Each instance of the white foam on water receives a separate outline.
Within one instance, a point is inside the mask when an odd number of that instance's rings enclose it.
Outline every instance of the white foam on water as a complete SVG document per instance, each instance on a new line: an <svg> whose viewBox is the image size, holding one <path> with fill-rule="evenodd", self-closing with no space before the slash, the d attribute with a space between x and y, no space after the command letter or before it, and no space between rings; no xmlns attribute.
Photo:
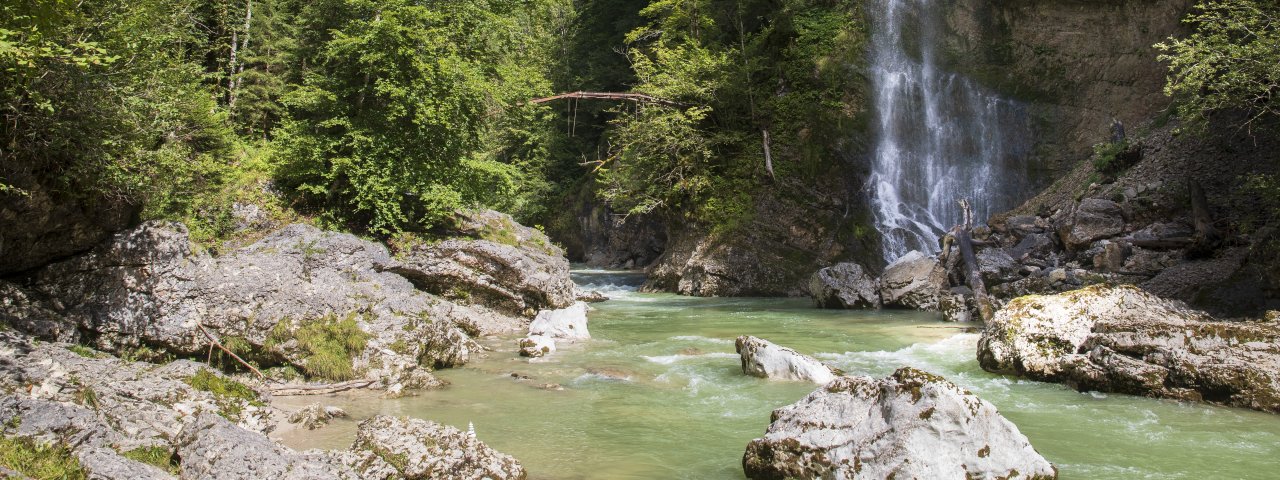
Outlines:
<svg viewBox="0 0 1280 480"><path fill-rule="evenodd" d="M571 384L576 385L588 382L631 382L633 377L631 375L623 376L617 376L594 373L585 373L575 378L571 381Z"/></svg>
<svg viewBox="0 0 1280 480"><path fill-rule="evenodd" d="M660 356L641 356L647 361L664 365L668 365L687 360L704 359L726 359L731 358L736 359L741 357L737 354L718 352L712 352L703 354L680 354Z"/></svg>
<svg viewBox="0 0 1280 480"><path fill-rule="evenodd" d="M681 335L679 336L674 336L669 338L669 340L682 341L687 341L711 343L718 344L731 345L735 343L735 340L708 337L693 335Z"/></svg>

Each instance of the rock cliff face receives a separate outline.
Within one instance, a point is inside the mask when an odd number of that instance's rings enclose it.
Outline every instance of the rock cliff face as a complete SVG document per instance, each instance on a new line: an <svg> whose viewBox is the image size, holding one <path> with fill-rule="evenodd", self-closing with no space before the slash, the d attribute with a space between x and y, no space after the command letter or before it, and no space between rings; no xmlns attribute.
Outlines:
<svg viewBox="0 0 1280 480"><path fill-rule="evenodd" d="M922 478L1057 479L1057 469L1040 456L1013 424L999 414L994 406L940 377L910 368L902 368L884 380L846 376L837 378L792 405L775 410L765 437L750 441L742 462L747 477L758 479L809 478Z"/></svg>
<svg viewBox="0 0 1280 480"><path fill-rule="evenodd" d="M986 327L978 348L979 363L988 371L1026 376L1033 379L1065 383L1081 390L1096 390L1181 399L1202 400L1280 413L1280 325L1272 319L1258 322L1216 321L1177 302L1160 299L1133 286L1113 287L1096 286L1052 296L1028 296L1013 300Z"/></svg>
<svg viewBox="0 0 1280 480"><path fill-rule="evenodd" d="M1079 159L1087 157L1091 145L1107 140L1113 118L1132 126L1147 122L1170 103L1162 92L1166 74L1165 66L1156 61L1155 44L1185 31L1181 22L1194 0L1133 0L1111 1L1081 0L1023 0L1004 2L973 0L945 0L947 25L954 34L945 40L943 50L949 53L946 66L1027 104L1035 120L1036 154L1031 164L1044 172L1043 181L1066 171Z"/></svg>
<svg viewBox="0 0 1280 480"><path fill-rule="evenodd" d="M815 270L849 257L863 262L877 256L871 234L857 229L866 205L847 203L850 199L823 192L840 191L838 187L828 185L817 190L808 186L802 187L816 196L803 201L771 194L756 199L755 212L750 221L729 233L715 234L701 225L685 225L675 228L663 254L647 271L649 279L644 288L650 291L667 291L696 296L803 296L808 294L808 282Z"/></svg>
<svg viewBox="0 0 1280 480"><path fill-rule="evenodd" d="M69 197L24 176L5 176L4 182L23 190L26 194L0 193L0 224L5 226L0 232L0 276L41 266L52 261L89 250L115 232L128 226L137 212L137 207L106 197L91 198Z"/></svg>

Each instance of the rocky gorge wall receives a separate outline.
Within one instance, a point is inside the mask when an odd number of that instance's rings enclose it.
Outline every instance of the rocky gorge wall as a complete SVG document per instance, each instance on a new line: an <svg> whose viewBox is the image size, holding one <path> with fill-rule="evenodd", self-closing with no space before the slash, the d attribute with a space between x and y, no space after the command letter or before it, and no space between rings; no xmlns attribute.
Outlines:
<svg viewBox="0 0 1280 480"><path fill-rule="evenodd" d="M1040 186L1088 155L1092 145L1108 140L1113 118L1131 126L1138 126L1161 114L1171 102L1162 92L1168 68L1156 59L1160 52L1153 46L1169 37L1187 33L1181 21L1195 2L1191 0L1026 0L1004 1L976 0L946 0L947 24L953 34L944 40L945 65L1027 105L1034 119L1035 152L1031 164L1040 168Z"/></svg>
<svg viewBox="0 0 1280 480"><path fill-rule="evenodd" d="M939 39L940 64L1024 105L1031 119L1031 179L1036 192L1089 158L1093 145L1108 140L1113 119L1135 130L1165 116L1169 100L1162 92L1167 68L1158 61L1154 44L1186 31L1181 23L1193 0L1056 1L1044 0L991 1L985 0L945 0L936 6L945 10L946 34ZM832 152L832 178L804 187L805 194L779 193L756 199L755 217L747 228L726 237L713 238L710 229L671 218L664 221L668 234L663 253L648 269L651 279L647 288L693 295L803 295L811 272L840 261L856 261L877 272L884 266L865 200L872 186L866 184L871 149L864 130L861 138L850 141L845 152Z"/></svg>

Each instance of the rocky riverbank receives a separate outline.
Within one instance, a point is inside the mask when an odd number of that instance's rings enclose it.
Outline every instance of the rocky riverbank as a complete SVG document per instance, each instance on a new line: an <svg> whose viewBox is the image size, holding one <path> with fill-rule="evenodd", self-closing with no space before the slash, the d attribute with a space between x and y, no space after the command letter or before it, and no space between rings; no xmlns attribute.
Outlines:
<svg viewBox="0 0 1280 480"><path fill-rule="evenodd" d="M382 244L301 224L287 226L244 248L217 257L192 247L184 225L152 221L116 234L86 253L0 281L0 386L5 438L26 438L61 446L93 478L524 478L524 470L514 459L493 451L465 433L429 422L378 417L362 422L356 444L347 450L297 452L275 444L264 435L290 419L269 404L272 393L325 392L364 387L396 396L445 385L431 371L461 365L485 351L472 337L524 331L542 310L585 309L571 280L565 255L541 234L493 211L461 214L459 238L413 246L393 256Z"/></svg>

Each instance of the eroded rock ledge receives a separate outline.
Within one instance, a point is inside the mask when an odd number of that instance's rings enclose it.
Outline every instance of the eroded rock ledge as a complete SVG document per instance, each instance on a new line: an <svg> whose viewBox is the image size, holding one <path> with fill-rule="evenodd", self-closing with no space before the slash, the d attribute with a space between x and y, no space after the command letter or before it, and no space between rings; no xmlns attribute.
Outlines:
<svg viewBox="0 0 1280 480"><path fill-rule="evenodd" d="M1095 286L1056 295L1021 297L1010 302L987 325L978 346L978 359L984 370L1067 384L1078 389L1205 401L1280 413L1280 321L1274 318L1255 322L1217 321L1176 301L1161 299L1132 286L1109 287Z"/></svg>
<svg viewBox="0 0 1280 480"><path fill-rule="evenodd" d="M1056 479L1057 469L1040 456L1013 424L999 414L994 406L940 377L913 368L902 368L886 379L841 376L792 405L775 410L765 436L749 442L742 462L746 476L755 479L811 478L951 478Z"/></svg>
<svg viewBox="0 0 1280 480"><path fill-rule="evenodd" d="M336 381L364 378L392 391L439 386L430 369L461 365L484 350L470 337L524 330L537 310L572 305L575 296L566 260L537 233L498 228L487 234L494 238L510 238L509 245L486 240L445 241L408 256L406 263L392 258L384 246L347 234L323 231L307 225L290 225L247 247L219 257L191 249L186 228L177 223L151 222L121 233L83 256L50 265L14 283L0 281L0 321L44 340L87 343L107 352L150 350L188 358L207 355L211 336L261 367L293 367L310 377ZM423 278L445 277L455 291L476 292L475 297L449 299L415 287Z"/></svg>

